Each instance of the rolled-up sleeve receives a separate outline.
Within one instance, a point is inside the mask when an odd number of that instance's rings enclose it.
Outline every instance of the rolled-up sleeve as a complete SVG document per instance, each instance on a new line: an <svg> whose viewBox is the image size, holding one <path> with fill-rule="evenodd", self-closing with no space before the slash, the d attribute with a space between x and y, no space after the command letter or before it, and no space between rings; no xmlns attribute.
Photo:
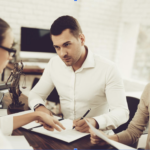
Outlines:
<svg viewBox="0 0 150 150"><path fill-rule="evenodd" d="M4 117L0 117L0 126L1 132L5 135L11 135L13 130L13 116L8 116L10 115Z"/></svg>
<svg viewBox="0 0 150 150"><path fill-rule="evenodd" d="M42 76L41 77L39 81L31 91L30 90L28 101L29 107L33 110L35 105L39 103L44 105L44 101L42 100L45 100L53 89L54 89L54 85L51 78L50 71L50 60L44 71Z"/></svg>
<svg viewBox="0 0 150 150"><path fill-rule="evenodd" d="M93 118L98 122L100 130L109 130L117 128L117 127L126 122L129 118L129 112L127 103L124 88L123 81L116 65L111 65L108 69L106 74L105 83L105 87L106 85L105 90L106 97L109 107L110 112Z"/></svg>

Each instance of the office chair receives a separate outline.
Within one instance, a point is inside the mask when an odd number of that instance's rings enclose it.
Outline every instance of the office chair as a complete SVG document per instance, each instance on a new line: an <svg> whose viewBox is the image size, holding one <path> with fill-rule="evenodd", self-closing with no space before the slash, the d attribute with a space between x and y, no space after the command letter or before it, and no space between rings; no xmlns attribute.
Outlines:
<svg viewBox="0 0 150 150"><path fill-rule="evenodd" d="M57 91L55 87L54 89L47 98L47 100L55 103L56 106L59 102L60 103L59 97ZM33 81L31 89L36 85L39 80L39 78L34 78L34 81Z"/></svg>
<svg viewBox="0 0 150 150"><path fill-rule="evenodd" d="M140 100L137 98L126 96L128 97L126 97L129 110L130 114L129 115L129 120L125 123L121 125L116 129L113 130L115 134L127 129L128 126L133 117L134 117L135 113L137 110L138 105Z"/></svg>

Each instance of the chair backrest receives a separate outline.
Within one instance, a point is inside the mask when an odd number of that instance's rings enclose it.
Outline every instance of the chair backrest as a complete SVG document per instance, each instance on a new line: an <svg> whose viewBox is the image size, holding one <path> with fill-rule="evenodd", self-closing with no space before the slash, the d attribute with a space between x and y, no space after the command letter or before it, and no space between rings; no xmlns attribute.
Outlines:
<svg viewBox="0 0 150 150"><path fill-rule="evenodd" d="M140 100L138 98L130 97L126 96L128 97L126 97L129 110L129 114L130 112L129 116L129 120L125 123L121 125L116 129L112 130L116 133L118 133L124 130L126 130L130 122L134 116L136 111L137 111L137 108Z"/></svg>
<svg viewBox="0 0 150 150"><path fill-rule="evenodd" d="M57 91L55 87L54 89L47 98L48 102L49 101L55 102L56 106L59 102L60 104L59 96Z"/></svg>
<svg viewBox="0 0 150 150"><path fill-rule="evenodd" d="M55 87L54 89L47 98L48 101L51 101L56 103L56 106L59 102L60 104L59 96ZM35 78L32 84L31 90L35 85L36 85L39 80L39 78Z"/></svg>

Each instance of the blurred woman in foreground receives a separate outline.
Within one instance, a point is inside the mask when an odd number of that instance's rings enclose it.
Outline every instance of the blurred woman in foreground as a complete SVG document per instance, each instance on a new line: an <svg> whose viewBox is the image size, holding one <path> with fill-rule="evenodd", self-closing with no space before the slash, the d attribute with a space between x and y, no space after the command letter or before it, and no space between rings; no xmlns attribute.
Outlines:
<svg viewBox="0 0 150 150"><path fill-rule="evenodd" d="M35 111L37 112L29 113L24 115L18 116L12 116L0 117L0 128L1 132L5 135L11 135L12 131L18 128L35 120L38 120L44 123L49 128L46 128L52 131L55 129L59 131L61 131L60 127L63 129L65 129L61 123L55 118L45 113L39 111ZM12 30L8 24L8 23L3 20L0 17L0 75L3 71L3 70L6 66L9 60L11 60L13 55L15 55L16 51L12 49L11 48L13 44L13 34Z"/></svg>
<svg viewBox="0 0 150 150"><path fill-rule="evenodd" d="M127 129L126 130L114 135L105 135L101 130L100 132L104 135L108 137L109 139L128 145L132 145L136 142L137 142L140 137L143 133L148 122L150 122L149 116L150 112L150 82L145 88L143 94L142 94L140 102L138 106L137 112L136 112L134 117L130 123ZM108 143L106 143L98 137L90 130L91 136L91 143L93 144L104 145ZM148 135L146 146L145 149L150 149L150 128L149 126ZM150 124L149 125L150 127Z"/></svg>

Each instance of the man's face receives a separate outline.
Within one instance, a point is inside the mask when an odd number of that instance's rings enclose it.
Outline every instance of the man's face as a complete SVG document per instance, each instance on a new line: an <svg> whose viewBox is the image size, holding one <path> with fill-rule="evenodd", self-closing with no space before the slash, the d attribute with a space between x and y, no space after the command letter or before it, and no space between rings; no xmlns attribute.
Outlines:
<svg viewBox="0 0 150 150"><path fill-rule="evenodd" d="M82 52L82 48L83 44L82 43L82 38L81 40L80 35L78 39L76 38L71 34L69 29L65 29L67 30L64 30L61 34L56 36L54 35L52 35L52 38L53 44L57 53L64 63L68 66L72 66L77 63L81 56Z"/></svg>

